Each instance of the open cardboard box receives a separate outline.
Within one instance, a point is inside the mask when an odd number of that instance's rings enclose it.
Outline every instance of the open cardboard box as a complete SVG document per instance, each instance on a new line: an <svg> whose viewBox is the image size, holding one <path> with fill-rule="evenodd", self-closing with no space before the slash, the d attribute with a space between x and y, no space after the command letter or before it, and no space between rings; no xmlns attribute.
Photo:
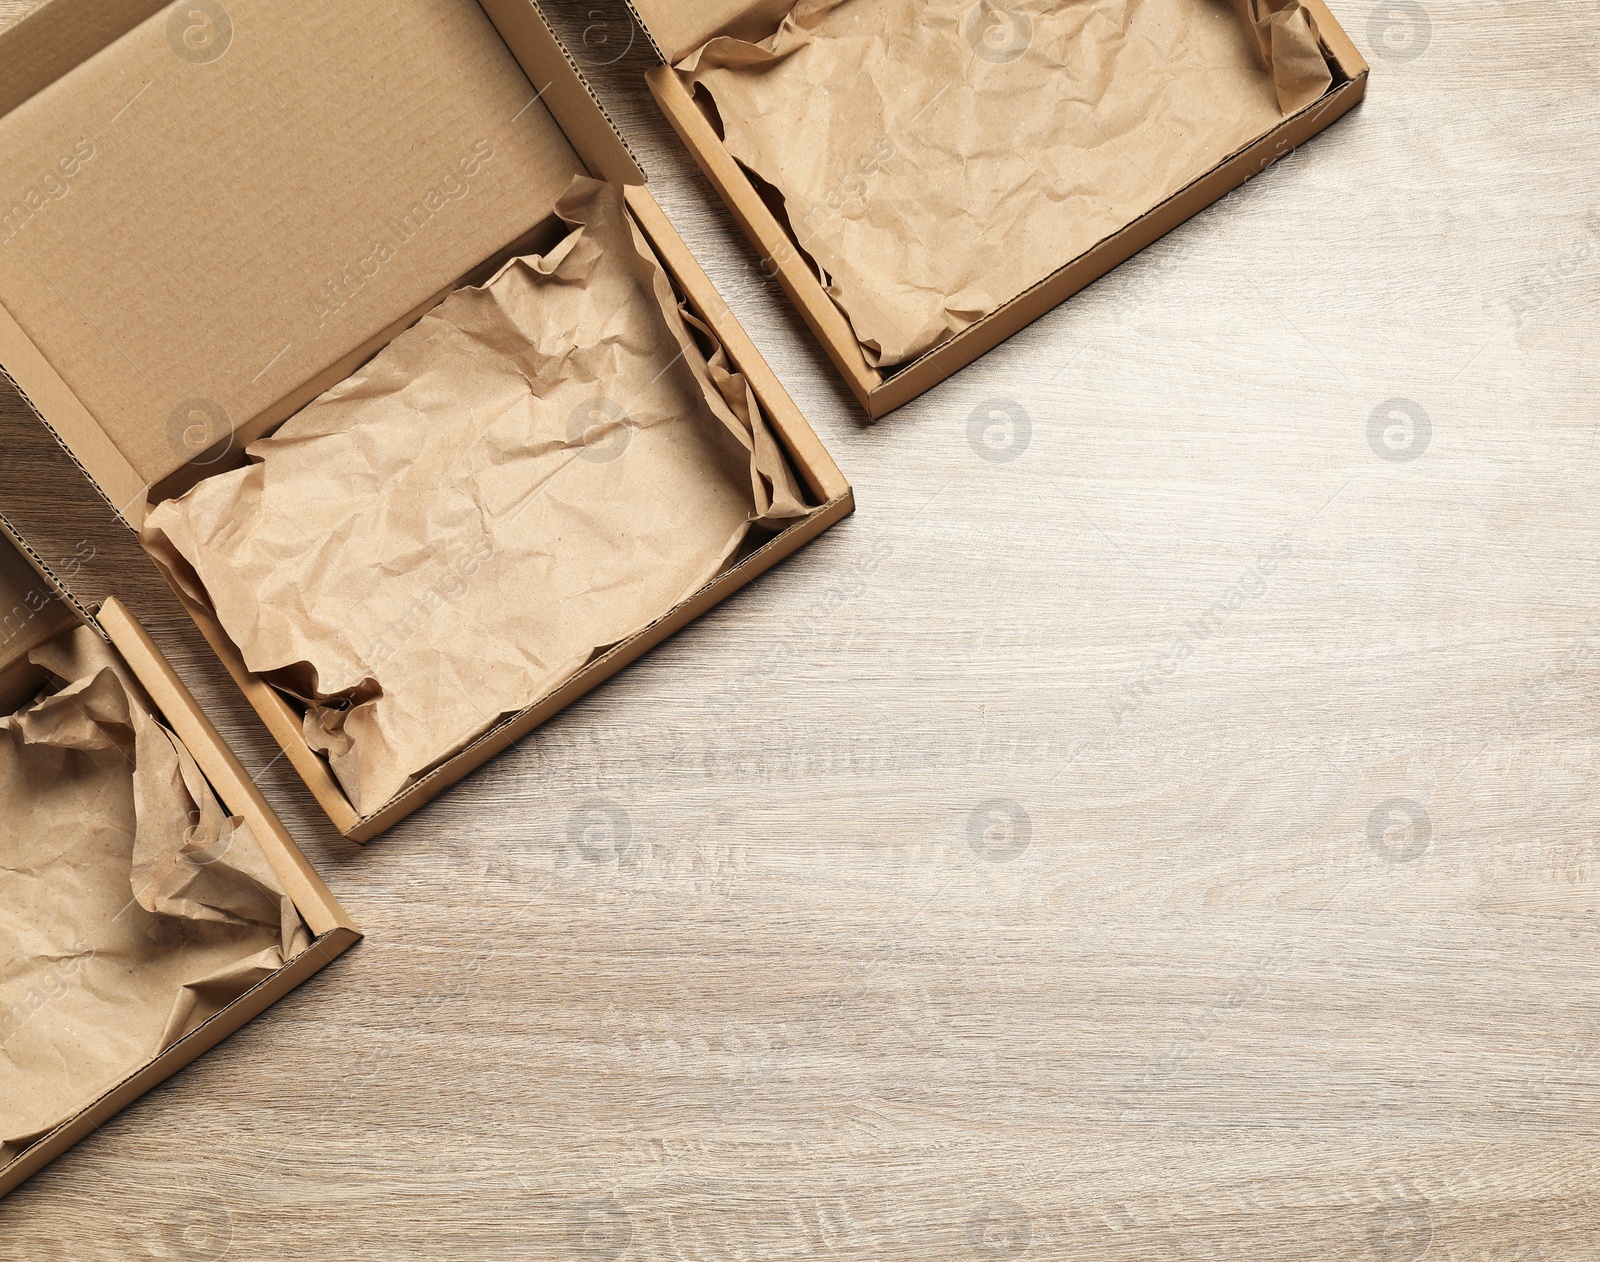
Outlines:
<svg viewBox="0 0 1600 1262"><path fill-rule="evenodd" d="M537 8L526 0L412 0L398 10L375 0L352 0L331 10L306 0L194 0L167 8L152 0L50 0L0 36L0 134L25 143L0 144L0 364L129 526L138 529L150 507L244 461L243 449L348 376L462 285L481 283L509 258L546 250L562 233L552 207L575 175L626 185L626 208L689 310L711 329L735 369L744 375L815 511L774 535L649 626L599 655L551 695L493 727L378 810L361 813L302 732L301 714L281 692L251 672L212 612L177 590L195 621L337 827L357 842L373 837L854 510L852 490L645 188L640 170Z"/></svg>
<svg viewBox="0 0 1600 1262"><path fill-rule="evenodd" d="M130 1104L328 965L361 936L284 828L257 788L138 622L113 598L95 612L79 604L62 581L31 551L5 519L0 517L0 713L11 714L37 694L47 677L29 662L29 654L59 634L86 624L105 639L160 712L155 716L183 742L225 810L247 822L264 855L313 938L310 947L59 1126L0 1167L1 1197Z"/></svg>
<svg viewBox="0 0 1600 1262"><path fill-rule="evenodd" d="M766 197L723 140L716 108L703 93L693 91L675 67L717 35L754 43L771 37L796 0L627 0L662 64L647 73L647 81L663 112L762 257L762 270L779 281L868 415L875 419L919 396L1277 160L1351 109L1365 94L1369 67L1321 0L1301 0L1316 26L1333 81L1325 94L1150 209L950 338L915 358L884 371L870 364L850 320L829 294L791 228L773 205L782 197L768 186ZM1040 7L1025 0L994 0L1004 7L1025 12Z"/></svg>

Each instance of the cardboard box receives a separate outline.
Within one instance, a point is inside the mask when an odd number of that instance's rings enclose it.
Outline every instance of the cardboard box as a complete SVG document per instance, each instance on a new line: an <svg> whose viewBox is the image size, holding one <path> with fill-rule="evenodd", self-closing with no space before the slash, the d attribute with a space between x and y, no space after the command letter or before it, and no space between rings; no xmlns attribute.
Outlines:
<svg viewBox="0 0 1600 1262"><path fill-rule="evenodd" d="M199 0L166 9L147 0L51 0L0 36L0 106L15 105L0 122L0 364L121 516L137 530L148 507L242 461L241 450L349 375L461 285L481 282L508 258L545 249L554 239L552 205L575 174L624 184L630 215L690 309L710 328L752 388L793 469L821 508L770 540L654 624L595 659L550 697L493 729L376 812L361 814L302 733L300 714L284 695L251 672L210 611L177 594L338 829L359 842L376 835L852 511L852 490L644 187L639 168L536 7L524 0L418 0L397 9L368 0L328 8L303 0Z"/></svg>
<svg viewBox="0 0 1600 1262"><path fill-rule="evenodd" d="M886 371L870 364L851 322L825 288L790 227L774 208L774 189L763 193L723 140L714 106L694 93L674 67L718 35L756 42L773 35L795 0L707 0L691 5L678 0L627 0L662 64L647 74L647 81L663 112L761 256L763 270L779 281L870 418L878 418L920 395L1272 163L1349 111L1365 94L1369 67L1321 0L1302 0L1318 31L1333 81L1326 93L1143 214L1113 232L941 344ZM1017 3L1006 7L1025 12L1038 6Z"/></svg>
<svg viewBox="0 0 1600 1262"><path fill-rule="evenodd" d="M295 904L313 939L310 947L74 1116L0 1168L1 1197L143 1094L153 1088L322 969L361 936L295 844L248 775L137 621L114 598L95 611L78 604L64 583L26 545L4 518L0 518L0 712L10 714L36 694L43 674L28 663L29 652L74 626L88 625L104 637L159 710L158 717L185 745L226 811L245 819L283 888Z"/></svg>

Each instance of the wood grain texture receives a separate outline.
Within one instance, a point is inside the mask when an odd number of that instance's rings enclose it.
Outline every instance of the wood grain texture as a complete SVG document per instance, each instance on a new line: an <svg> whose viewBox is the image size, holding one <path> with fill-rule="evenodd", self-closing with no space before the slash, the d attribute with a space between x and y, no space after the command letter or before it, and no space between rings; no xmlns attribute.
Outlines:
<svg viewBox="0 0 1600 1262"><path fill-rule="evenodd" d="M638 151L658 197L858 489L861 512L362 852L336 838L128 534L13 399L0 400L0 502L48 556L93 542L83 596L119 595L150 628L370 939L347 957L0 1204L0 1259L775 1259L1557 1261L1600 1258L1600 768L1600 476L1596 407L1600 353L1600 61L1591 2L1561 15L1532 0L1333 5L1375 68L1369 101L1351 117L922 399L869 427L656 113L642 82L648 50L612 0L548 5Z"/></svg>

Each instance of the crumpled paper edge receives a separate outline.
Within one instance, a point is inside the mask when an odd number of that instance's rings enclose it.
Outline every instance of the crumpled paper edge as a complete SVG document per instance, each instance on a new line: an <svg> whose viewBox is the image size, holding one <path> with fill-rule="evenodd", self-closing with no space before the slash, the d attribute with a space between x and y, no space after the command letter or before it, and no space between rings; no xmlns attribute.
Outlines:
<svg viewBox="0 0 1600 1262"><path fill-rule="evenodd" d="M647 280L662 317L682 351L679 359L691 369L711 411L750 455L750 477L755 510L749 524L776 534L802 522L824 506L811 502L746 377L734 368L730 356L707 321L691 312L687 298L680 299L663 264L627 207L620 185L577 175L552 209L571 230L545 254L513 257L477 288L486 288L511 268L524 267L549 275L582 237L584 208L601 196L618 199L635 248L626 261L638 279ZM306 695L316 691L314 678L297 686L284 676L296 666L258 675L304 711L302 733L309 747L327 760L348 752L335 710ZM571 678L618 645L598 646L549 691L519 710L495 717L478 734L424 769L386 803L360 818L371 819L505 726L545 702ZM221 625L201 577L161 531L147 527L141 538L148 554L172 585L187 599ZM739 540L724 557L660 616L665 617L738 562ZM696 338L697 331L711 345L708 352ZM313 723L313 708L323 717Z"/></svg>
<svg viewBox="0 0 1600 1262"><path fill-rule="evenodd" d="M635 250L627 261L638 279L645 281L656 299L662 319L677 340L709 406L751 456L751 481L757 510L751 523L767 530L780 530L815 511L807 502L747 380L732 368L726 351L708 323L696 317L676 295L670 278L624 202L624 212ZM597 198L621 195L616 186L580 176L576 178L555 205L555 213L573 230L551 254L568 249L585 227L580 216ZM708 356L694 337L697 330L714 346Z"/></svg>
<svg viewBox="0 0 1600 1262"><path fill-rule="evenodd" d="M1252 37L1258 58L1271 76L1281 113L1287 118L1324 96L1333 83L1332 71L1313 14L1298 0L1230 0L1240 19ZM806 46L813 31L830 12L854 0L797 0L772 35L755 42L731 36L716 36L672 66L692 95L698 83L702 60L713 60L712 69L740 69L776 65ZM991 310L965 312L969 318L961 328L906 359L886 363L876 339L861 336L827 270L801 243L787 215L787 199L782 188L753 168L745 168L776 191L784 207L782 227L791 244L847 320L868 366L883 372L899 372L948 343L965 330L1037 288L1075 260L1066 260L1040 281ZM996 0L979 0L986 8L999 7ZM870 301L870 294L862 294L857 301Z"/></svg>
<svg viewBox="0 0 1600 1262"><path fill-rule="evenodd" d="M147 912L198 921L276 927L280 944L185 983L176 995L151 1061L310 947L311 935L243 817L227 815L183 742L154 717L154 707L114 653L90 628L79 626L52 639L29 653L29 660L61 682L57 690L0 721L0 734L16 732L23 743L84 750L118 749L131 758L135 816L135 838L129 877L130 894ZM0 1139L0 1169L95 1102L91 1099L44 1131Z"/></svg>
<svg viewBox="0 0 1600 1262"><path fill-rule="evenodd" d="M1280 109L1286 117L1295 113L1321 98L1332 85L1332 72L1324 52L1314 16L1299 0L1232 0L1236 11L1255 37L1258 54L1265 68L1272 74Z"/></svg>
<svg viewBox="0 0 1600 1262"><path fill-rule="evenodd" d="M1258 55L1265 69L1272 73L1281 112L1287 117L1322 97L1332 84L1332 75L1313 13L1299 0L1230 0L1240 18L1254 37ZM673 68L693 86L702 59L715 53L718 68L745 68L779 62L803 46L795 40L813 30L829 12L852 0L798 0L773 34L755 43L730 36L716 36L678 62ZM980 0L986 6L994 6L994 0Z"/></svg>

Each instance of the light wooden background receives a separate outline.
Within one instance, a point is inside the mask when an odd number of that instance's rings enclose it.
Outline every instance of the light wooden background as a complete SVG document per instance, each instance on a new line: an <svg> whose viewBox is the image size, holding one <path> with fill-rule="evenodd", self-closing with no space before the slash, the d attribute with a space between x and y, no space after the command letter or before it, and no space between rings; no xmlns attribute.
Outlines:
<svg viewBox="0 0 1600 1262"><path fill-rule="evenodd" d="M370 938L350 955L0 1204L2 1259L866 1260L1570 1260L1600 1258L1600 860L1596 725L1600 702L1599 53L1595 2L1335 3L1375 67L1369 101L1356 114L914 405L869 428L656 114L640 79L649 57L613 0L550 5L645 162L658 196L859 489L859 514L363 852L335 837L128 535L10 396L0 402L0 502L48 553L94 544L83 595L119 594L153 630ZM573 844L597 810L618 821L613 847Z"/></svg>

